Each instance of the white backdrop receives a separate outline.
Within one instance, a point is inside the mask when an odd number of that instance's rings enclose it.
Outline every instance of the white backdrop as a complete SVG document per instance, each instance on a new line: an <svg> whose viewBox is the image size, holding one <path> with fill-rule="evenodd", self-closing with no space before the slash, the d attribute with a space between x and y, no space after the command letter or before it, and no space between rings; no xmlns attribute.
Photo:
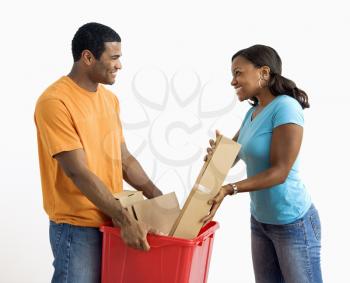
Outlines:
<svg viewBox="0 0 350 283"><path fill-rule="evenodd" d="M200 168L207 143L217 127L227 136L234 136L249 105L237 102L231 86L230 59L234 52L257 43L270 45L278 51L284 63L282 72L310 95L311 109L305 111L306 123L302 154L302 175L319 211L323 227L322 268L325 282L344 282L347 277L349 247L346 243L350 236L348 225L349 186L347 182L349 153L347 141L349 125L348 76L350 43L347 39L349 21L345 2L333 1L215 1L163 1L159 0L139 1L14 1L0 3L1 55L1 109L0 206L0 282L49 282L52 271L47 218L43 212L33 112L36 100L45 88L55 80L69 72L72 62L70 43L75 32L80 25L94 20L113 27L122 37L123 69L118 75L116 84L111 88L120 99L122 120L128 145L152 178L164 192L175 191L182 204ZM249 195L239 195L224 202L216 218L222 226L216 233L209 277L209 282L254 282L250 251L249 208ZM229 181L243 178L244 165L240 164L230 172Z"/></svg>

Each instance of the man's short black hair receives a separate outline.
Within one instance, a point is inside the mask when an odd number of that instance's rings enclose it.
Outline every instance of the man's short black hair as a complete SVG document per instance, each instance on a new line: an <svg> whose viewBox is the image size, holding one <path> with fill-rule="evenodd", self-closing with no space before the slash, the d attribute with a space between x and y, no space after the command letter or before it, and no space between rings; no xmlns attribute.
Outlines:
<svg viewBox="0 0 350 283"><path fill-rule="evenodd" d="M120 36L111 28L102 24L92 22L84 25L79 28L77 32L76 32L72 41L72 51L74 62L78 61L81 57L82 50L89 50L94 56L99 61L101 54L104 52L105 48L104 42L121 42Z"/></svg>

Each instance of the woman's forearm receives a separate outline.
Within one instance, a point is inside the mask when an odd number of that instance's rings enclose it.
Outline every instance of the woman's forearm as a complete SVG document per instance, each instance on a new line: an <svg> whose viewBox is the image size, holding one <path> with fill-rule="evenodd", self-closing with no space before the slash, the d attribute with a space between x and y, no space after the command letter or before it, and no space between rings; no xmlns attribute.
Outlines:
<svg viewBox="0 0 350 283"><path fill-rule="evenodd" d="M252 177L250 177L246 179L235 183L238 189L238 193L245 192L249 192L256 191L269 188L276 185L283 183L284 183L288 175L283 168L279 167L272 167Z"/></svg>

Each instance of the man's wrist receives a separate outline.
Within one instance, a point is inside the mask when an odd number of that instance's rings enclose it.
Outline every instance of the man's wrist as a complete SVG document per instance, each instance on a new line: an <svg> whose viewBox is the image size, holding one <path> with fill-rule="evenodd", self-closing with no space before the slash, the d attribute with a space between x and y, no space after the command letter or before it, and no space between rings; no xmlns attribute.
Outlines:
<svg viewBox="0 0 350 283"><path fill-rule="evenodd" d="M151 189L148 191L148 195L145 191L143 191L145 196L148 198L153 198L163 195L162 191L158 189L154 184Z"/></svg>
<svg viewBox="0 0 350 283"><path fill-rule="evenodd" d="M129 213L126 208L121 207L119 208L118 209L116 215L111 220L119 226L123 226L131 224L132 219Z"/></svg>

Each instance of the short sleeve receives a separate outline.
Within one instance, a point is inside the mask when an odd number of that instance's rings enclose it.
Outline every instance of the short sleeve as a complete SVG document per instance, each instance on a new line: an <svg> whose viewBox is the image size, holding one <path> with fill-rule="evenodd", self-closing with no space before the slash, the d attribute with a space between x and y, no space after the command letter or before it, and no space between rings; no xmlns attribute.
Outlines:
<svg viewBox="0 0 350 283"><path fill-rule="evenodd" d="M79 148L83 148L79 137L74 126L70 113L64 104L59 99L52 99L40 102L39 102L36 107L34 116L38 134L38 138L40 138L43 144L48 150L50 155L53 156L63 151L71 151Z"/></svg>
<svg viewBox="0 0 350 283"><path fill-rule="evenodd" d="M299 125L303 127L304 125L304 117L302 108L300 104L294 98L288 97L288 98L281 101L276 107L276 109L273 118L273 128L275 128L281 125L286 124L295 124Z"/></svg>

